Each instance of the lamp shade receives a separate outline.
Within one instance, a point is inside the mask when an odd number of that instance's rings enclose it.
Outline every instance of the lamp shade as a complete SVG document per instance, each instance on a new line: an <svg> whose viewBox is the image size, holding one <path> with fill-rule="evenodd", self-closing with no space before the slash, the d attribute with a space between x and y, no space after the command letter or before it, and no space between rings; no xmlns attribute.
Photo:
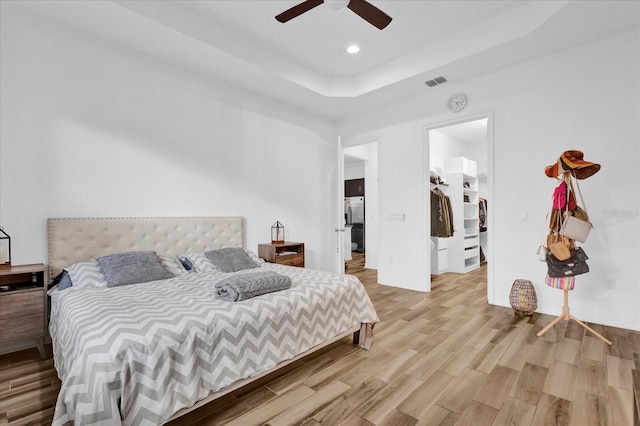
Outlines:
<svg viewBox="0 0 640 426"><path fill-rule="evenodd" d="M284 244L285 240L285 229L283 225L278 221L275 221L277 222L273 224L271 228L271 240L272 244Z"/></svg>
<svg viewBox="0 0 640 426"><path fill-rule="evenodd" d="M11 268L11 237L6 233L2 227L0 227L0 268Z"/></svg>

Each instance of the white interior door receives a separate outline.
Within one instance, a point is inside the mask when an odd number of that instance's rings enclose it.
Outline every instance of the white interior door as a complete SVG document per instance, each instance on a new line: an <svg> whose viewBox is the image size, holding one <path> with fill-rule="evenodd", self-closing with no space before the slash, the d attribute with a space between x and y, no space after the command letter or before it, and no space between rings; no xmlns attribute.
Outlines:
<svg viewBox="0 0 640 426"><path fill-rule="evenodd" d="M338 137L337 146L337 186L336 191L337 197L335 205L335 226L334 230L335 236L335 270L340 273L345 273L344 238L345 229L344 212L344 153L340 137Z"/></svg>

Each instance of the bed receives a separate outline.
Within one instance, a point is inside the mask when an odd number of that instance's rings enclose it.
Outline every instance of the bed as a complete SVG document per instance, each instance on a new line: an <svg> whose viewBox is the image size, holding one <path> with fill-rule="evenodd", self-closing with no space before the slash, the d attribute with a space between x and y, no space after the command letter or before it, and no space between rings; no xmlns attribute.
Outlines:
<svg viewBox="0 0 640 426"><path fill-rule="evenodd" d="M75 285L63 291L52 288L50 327L56 368L62 384L55 408L53 424L122 424L129 425L162 424L228 393L346 336L353 334L353 341L368 349L371 344L373 325L379 320L363 285L353 276L261 262L254 253L247 252L257 266L252 269L226 273L216 269L183 273L164 279L113 287ZM69 266L116 253L150 251L169 258L189 253L202 253L230 247L243 248L245 244L243 217L182 217L178 218L60 218L48 220L50 276L54 278ZM291 288L236 302L223 301L215 297L215 284L253 271L272 271L290 278Z"/></svg>

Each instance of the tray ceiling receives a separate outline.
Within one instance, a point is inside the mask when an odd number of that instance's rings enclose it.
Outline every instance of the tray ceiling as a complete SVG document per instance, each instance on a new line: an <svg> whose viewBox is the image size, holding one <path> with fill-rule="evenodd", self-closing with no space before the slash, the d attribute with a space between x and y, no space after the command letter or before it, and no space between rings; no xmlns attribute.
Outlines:
<svg viewBox="0 0 640 426"><path fill-rule="evenodd" d="M85 32L186 67L211 77L333 119L341 118L357 112L447 86L428 89L423 82L443 74L453 84L547 54L638 27L640 20L640 1L581 1L469 0L424 1L414 0L370 1L394 18L385 30L378 30L348 10L336 11L326 3L284 24L277 22L274 16L296 4L300 0L172 1L68 1L39 1L13 2L12 6L26 8ZM358 44L362 50L356 55L346 54L346 47L352 43Z"/></svg>

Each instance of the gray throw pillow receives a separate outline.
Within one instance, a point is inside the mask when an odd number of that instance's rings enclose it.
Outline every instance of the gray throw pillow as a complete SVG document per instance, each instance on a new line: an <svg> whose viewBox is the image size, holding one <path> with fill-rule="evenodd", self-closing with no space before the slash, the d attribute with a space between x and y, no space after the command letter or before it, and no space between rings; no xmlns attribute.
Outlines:
<svg viewBox="0 0 640 426"><path fill-rule="evenodd" d="M234 272L246 269L259 267L245 252L243 248L237 247L239 248L226 248L210 251L203 254L218 268L223 272Z"/></svg>
<svg viewBox="0 0 640 426"><path fill-rule="evenodd" d="M167 271L162 265L155 252L151 251L138 251L134 252L119 253L100 257L96 259L101 268L109 287L119 286L152 281L172 278L172 274Z"/></svg>

